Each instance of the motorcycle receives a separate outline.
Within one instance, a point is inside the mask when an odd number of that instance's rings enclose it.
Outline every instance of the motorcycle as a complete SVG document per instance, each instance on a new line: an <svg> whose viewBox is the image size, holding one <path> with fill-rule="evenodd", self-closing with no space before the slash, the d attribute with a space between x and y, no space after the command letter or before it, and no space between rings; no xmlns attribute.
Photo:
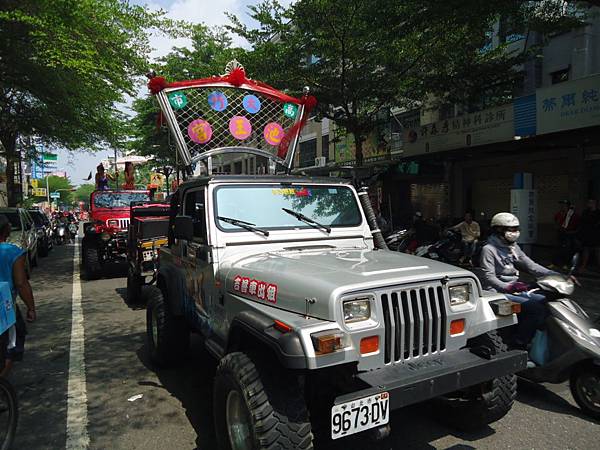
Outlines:
<svg viewBox="0 0 600 450"><path fill-rule="evenodd" d="M415 255L445 262L450 264L459 265L461 257L463 256L462 238L460 232L448 230L445 233L443 238L431 244L421 246L416 249Z"/></svg>
<svg viewBox="0 0 600 450"><path fill-rule="evenodd" d="M569 298L575 290L575 282L571 276L578 262L577 254L573 259L573 267L568 275L553 275L542 277L536 281L536 286L532 291L541 291L546 295L548 314L544 330L538 330L530 346L529 353L530 361L526 370L517 374L521 377L536 382L561 383L568 380L571 392L576 402L583 412L597 420L600 419L600 331L581 307ZM503 338L509 340L514 327L500 331Z"/></svg>
<svg viewBox="0 0 600 450"><path fill-rule="evenodd" d="M53 232L55 243L58 245L66 244L67 240L67 228L65 224L60 222L59 222L55 224L54 232Z"/></svg>
<svg viewBox="0 0 600 450"><path fill-rule="evenodd" d="M402 229L400 230L396 230L389 234L385 239L387 245L389 250L394 251L405 252L409 244L414 233L411 229Z"/></svg>
<svg viewBox="0 0 600 450"><path fill-rule="evenodd" d="M71 242L75 242L76 237L78 233L78 226L77 222L71 222L69 225L68 230L69 228L69 237Z"/></svg>

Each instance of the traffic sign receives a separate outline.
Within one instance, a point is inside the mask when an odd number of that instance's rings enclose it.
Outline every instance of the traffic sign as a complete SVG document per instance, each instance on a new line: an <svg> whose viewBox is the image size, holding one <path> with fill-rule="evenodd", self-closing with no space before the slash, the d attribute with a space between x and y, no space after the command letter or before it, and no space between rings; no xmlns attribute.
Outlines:
<svg viewBox="0 0 600 450"><path fill-rule="evenodd" d="M150 174L150 184L153 184L159 186L157 187L162 187L164 184L164 175L159 173L153 172L151 173Z"/></svg>
<svg viewBox="0 0 600 450"><path fill-rule="evenodd" d="M30 183L33 189L34 188L38 188L38 180L36 179L32 179L31 178Z"/></svg>
<svg viewBox="0 0 600 450"><path fill-rule="evenodd" d="M56 199L60 198L60 192L52 192L51 194L50 192L50 197Z"/></svg>
<svg viewBox="0 0 600 450"><path fill-rule="evenodd" d="M33 188L32 191L32 195L36 197L46 197L47 193L46 188Z"/></svg>

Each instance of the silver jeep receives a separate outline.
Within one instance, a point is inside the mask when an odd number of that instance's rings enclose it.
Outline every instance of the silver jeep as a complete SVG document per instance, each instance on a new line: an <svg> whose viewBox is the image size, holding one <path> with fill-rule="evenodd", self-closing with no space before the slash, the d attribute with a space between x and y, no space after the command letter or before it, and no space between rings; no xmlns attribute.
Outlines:
<svg viewBox="0 0 600 450"><path fill-rule="evenodd" d="M390 410L441 396L437 410L459 427L477 427L499 419L510 410L517 390L514 372L525 368L525 353L508 350L494 330L515 324L517 319L503 297L484 294L476 277L470 272L439 262L377 248L365 209L354 187L336 179L316 179L274 175L256 176L215 175L193 178L182 185L172 198L169 244L160 251L157 287L148 290L147 327L152 360L161 365L176 363L188 348L190 332L200 333L207 349L219 362L214 385L215 428L223 448L243 449L264 448L276 442L281 448L313 448L313 433L336 439L374 428L380 437L389 433Z"/></svg>

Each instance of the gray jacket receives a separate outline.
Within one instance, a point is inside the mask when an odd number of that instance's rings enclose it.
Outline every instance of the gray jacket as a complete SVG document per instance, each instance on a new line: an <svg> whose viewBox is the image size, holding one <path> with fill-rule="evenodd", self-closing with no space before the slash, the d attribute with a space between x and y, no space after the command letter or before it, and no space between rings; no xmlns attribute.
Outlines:
<svg viewBox="0 0 600 450"><path fill-rule="evenodd" d="M504 243L498 236L492 236L488 239L488 243L483 248L481 254L480 264L483 274L481 281L484 289L490 291L506 293L510 284L519 280L519 269L535 276L540 277L556 273L536 263L524 253L516 243L511 245Z"/></svg>

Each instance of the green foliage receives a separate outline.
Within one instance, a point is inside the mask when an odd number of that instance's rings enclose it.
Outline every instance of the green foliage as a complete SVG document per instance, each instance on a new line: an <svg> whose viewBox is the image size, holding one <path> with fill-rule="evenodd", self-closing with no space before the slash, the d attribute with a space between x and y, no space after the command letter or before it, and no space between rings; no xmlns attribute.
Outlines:
<svg viewBox="0 0 600 450"><path fill-rule="evenodd" d="M60 192L60 197L58 200L60 203L69 204L73 201L73 192L71 191L73 187L68 178L55 176L49 176L39 181L39 188L46 188L48 182L48 184L50 193L58 191ZM43 197L33 197L35 202L39 202L44 201L48 198L45 196ZM46 182L46 178L48 179Z"/></svg>
<svg viewBox="0 0 600 450"><path fill-rule="evenodd" d="M257 29L249 27L233 16L229 29L247 39L254 47L245 62L252 75L276 86L286 86L298 94L304 85L309 86L320 103L319 114L334 120L354 135L357 149L356 159L359 166L362 162L362 143L381 120L387 120L387 113L391 107L412 108L432 98L462 104L468 107L483 97L503 99L510 94L519 77L515 67L528 55L523 52L508 53L508 43L483 51L492 27L499 17L508 18L524 35L535 30L556 32L580 23L572 12L565 13L563 1L530 2L523 0L450 0L442 2L435 0L300 0L286 10L275 0L268 0L249 8L251 17L259 24Z"/></svg>
<svg viewBox="0 0 600 450"><path fill-rule="evenodd" d="M95 190L95 184L83 184L79 185L75 191L74 191L72 196L74 201L79 202L81 201L89 205L90 194Z"/></svg>
<svg viewBox="0 0 600 450"><path fill-rule="evenodd" d="M125 116L115 108L115 103L123 101L125 94L133 94L140 76L148 70L147 56L150 50L147 29L152 28L174 32L174 24L164 18L164 12L152 12L145 8L118 0L3 0L0 4L0 137L9 158L14 157L17 138L21 136L33 136L47 144L56 144L72 150L81 148L100 149L107 143L114 147L122 147L126 135Z"/></svg>

